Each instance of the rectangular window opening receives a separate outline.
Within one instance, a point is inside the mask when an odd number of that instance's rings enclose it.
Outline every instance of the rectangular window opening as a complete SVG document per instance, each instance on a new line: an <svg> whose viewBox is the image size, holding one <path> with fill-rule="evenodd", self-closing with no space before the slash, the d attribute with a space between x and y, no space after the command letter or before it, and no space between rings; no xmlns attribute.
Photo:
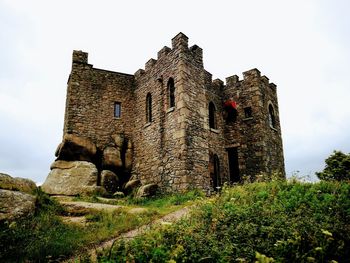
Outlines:
<svg viewBox="0 0 350 263"><path fill-rule="evenodd" d="M251 118L252 116L252 108L251 107L248 107L244 108L245 119L246 118Z"/></svg>
<svg viewBox="0 0 350 263"><path fill-rule="evenodd" d="M114 117L119 118L121 117L121 103L119 102L115 102L114 107Z"/></svg>

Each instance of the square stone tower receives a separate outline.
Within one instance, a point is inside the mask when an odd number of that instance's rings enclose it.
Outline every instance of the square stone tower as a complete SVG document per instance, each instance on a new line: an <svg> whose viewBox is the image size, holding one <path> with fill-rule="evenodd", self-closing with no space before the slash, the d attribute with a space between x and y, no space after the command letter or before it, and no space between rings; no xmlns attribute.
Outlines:
<svg viewBox="0 0 350 263"><path fill-rule="evenodd" d="M172 48L164 46L158 53L157 59L150 59L145 65L145 69L140 69L133 75L94 68L88 61L88 54L81 51L74 51L71 73L68 82L63 141L56 153L57 159L70 162L79 161L87 161L95 165L97 170L96 185L104 185L102 173L106 170L112 171L118 178L116 183L121 190L131 177L139 179L142 184L156 183L163 191L180 191L191 188L198 188L210 191L215 190L225 182L232 183L255 179L257 175L267 175L276 172L285 177L283 153L276 87L267 77L261 75L256 68L243 73L243 81L236 75L226 78L226 85L220 79L212 80L212 75L203 68L203 50L196 45L188 47L188 38L182 32L172 38ZM85 145L93 145L97 149L89 151Z"/></svg>

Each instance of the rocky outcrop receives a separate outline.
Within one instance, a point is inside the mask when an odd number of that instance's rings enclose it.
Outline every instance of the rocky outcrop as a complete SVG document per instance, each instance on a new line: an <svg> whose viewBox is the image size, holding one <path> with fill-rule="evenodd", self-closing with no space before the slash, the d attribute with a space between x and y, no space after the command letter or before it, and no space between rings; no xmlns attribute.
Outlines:
<svg viewBox="0 0 350 263"><path fill-rule="evenodd" d="M117 148L119 148L121 150L123 148L125 140L125 136L122 134L116 134L112 135L112 137Z"/></svg>
<svg viewBox="0 0 350 263"><path fill-rule="evenodd" d="M155 196L158 189L158 185L156 184L148 184L140 187L137 192L135 197L138 198L143 198L148 197Z"/></svg>
<svg viewBox="0 0 350 263"><path fill-rule="evenodd" d="M72 195L85 194L87 190L91 186L97 186L97 178L98 172L96 167L94 164L84 161L74 161L70 162L64 161L55 161L51 166L52 169L47 178L45 182L42 186L42 190L47 193L53 195Z"/></svg>
<svg viewBox="0 0 350 263"><path fill-rule="evenodd" d="M11 221L19 218L33 214L35 210L35 197L29 194L17 191L15 191L0 189L0 221L9 220Z"/></svg>
<svg viewBox="0 0 350 263"><path fill-rule="evenodd" d="M114 193L113 196L115 198L121 198L125 197L125 194L123 193L124 192L118 191Z"/></svg>
<svg viewBox="0 0 350 263"><path fill-rule="evenodd" d="M114 172L107 170L103 170L101 173L101 186L103 186L106 190L108 193L112 194L116 192L118 188L119 182L119 180L117 176Z"/></svg>
<svg viewBox="0 0 350 263"><path fill-rule="evenodd" d="M119 210L123 207L119 205L104 204L100 203L96 203L82 202L83 201L78 202L74 201L75 202L60 202L60 203L64 208L66 212L67 213L71 215L83 215L98 211L114 211Z"/></svg>
<svg viewBox="0 0 350 263"><path fill-rule="evenodd" d="M124 187L124 191L126 194L130 194L131 193L135 190L140 186L141 186L141 181L137 179L133 179L135 180L131 180L126 183Z"/></svg>
<svg viewBox="0 0 350 263"><path fill-rule="evenodd" d="M108 194L106 190L103 186L91 185L93 186L83 186L81 190L81 195L90 196L96 195L99 196L107 196Z"/></svg>
<svg viewBox="0 0 350 263"><path fill-rule="evenodd" d="M109 146L104 149L103 154L102 166L105 168L121 168L123 165L121 157L121 151L118 149L114 147Z"/></svg>
<svg viewBox="0 0 350 263"><path fill-rule="evenodd" d="M98 149L94 143L90 139L72 134L65 134L63 140L58 147L55 154L57 157L56 161L50 166L51 171L42 187L47 194L58 195L97 194L107 195L107 193L112 194L119 190L123 184L129 180L131 170L133 161L133 146L132 141L123 134L113 134L111 140L105 147L100 145ZM96 186L101 185L101 189Z"/></svg>
<svg viewBox="0 0 350 263"><path fill-rule="evenodd" d="M19 191L27 193L31 193L37 188L35 183L32 180L23 178L14 178L9 175L1 173L0 174L0 189L4 189L8 190Z"/></svg>
<svg viewBox="0 0 350 263"><path fill-rule="evenodd" d="M61 142L56 151L56 155L58 160L77 161L92 161L96 153L97 149L95 145L91 140L72 134L65 134L62 143Z"/></svg>

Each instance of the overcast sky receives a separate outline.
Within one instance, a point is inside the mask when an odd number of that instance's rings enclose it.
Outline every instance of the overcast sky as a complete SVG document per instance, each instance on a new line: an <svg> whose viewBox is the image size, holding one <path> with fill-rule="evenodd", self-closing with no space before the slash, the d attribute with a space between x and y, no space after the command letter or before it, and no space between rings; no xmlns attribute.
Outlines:
<svg viewBox="0 0 350 263"><path fill-rule="evenodd" d="M202 1L178 0L174 1L160 0L97 1L79 0L42 1L36 0L0 0L0 171L15 176L30 178L37 182L43 182L48 174L50 165L54 160L54 152L62 137L67 79L70 71L72 49L89 52L89 62L98 68L133 74L150 58L156 58L159 50L166 45L171 47L171 38L181 31L188 36L190 45L196 44L203 48L205 68L216 78L222 79L235 74L242 76L242 72L256 67L273 82L277 83L286 168L288 176L297 171L302 175L311 175L324 168L324 160L335 149L350 153L350 102L350 0L298 0L284 1L280 0Z"/></svg>

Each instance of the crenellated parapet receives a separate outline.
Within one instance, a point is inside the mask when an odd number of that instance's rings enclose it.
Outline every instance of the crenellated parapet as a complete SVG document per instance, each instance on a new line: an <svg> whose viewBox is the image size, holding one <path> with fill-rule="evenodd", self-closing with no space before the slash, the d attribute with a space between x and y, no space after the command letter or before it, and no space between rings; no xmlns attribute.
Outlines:
<svg viewBox="0 0 350 263"><path fill-rule="evenodd" d="M220 79L214 79L211 73L203 68L203 49L195 44L189 46L189 38L181 32L171 39L171 45L164 46L138 70L132 75L96 68L88 62L88 53L80 50L74 50L72 56L72 67L67 87L66 113L65 117L63 146L59 146L59 161L89 161L94 167L94 186L103 186L112 194L117 188L129 194L128 186L132 183L158 185L161 191L180 191L191 188L201 188L209 193L221 186L224 182L231 183L255 180L255 176L265 173L278 172L284 175L284 164L276 86L256 68L243 72L242 77L235 75L227 77L225 82ZM62 159L66 153L67 160ZM86 153L88 148L94 148ZM72 136L77 136L73 141Z"/></svg>

